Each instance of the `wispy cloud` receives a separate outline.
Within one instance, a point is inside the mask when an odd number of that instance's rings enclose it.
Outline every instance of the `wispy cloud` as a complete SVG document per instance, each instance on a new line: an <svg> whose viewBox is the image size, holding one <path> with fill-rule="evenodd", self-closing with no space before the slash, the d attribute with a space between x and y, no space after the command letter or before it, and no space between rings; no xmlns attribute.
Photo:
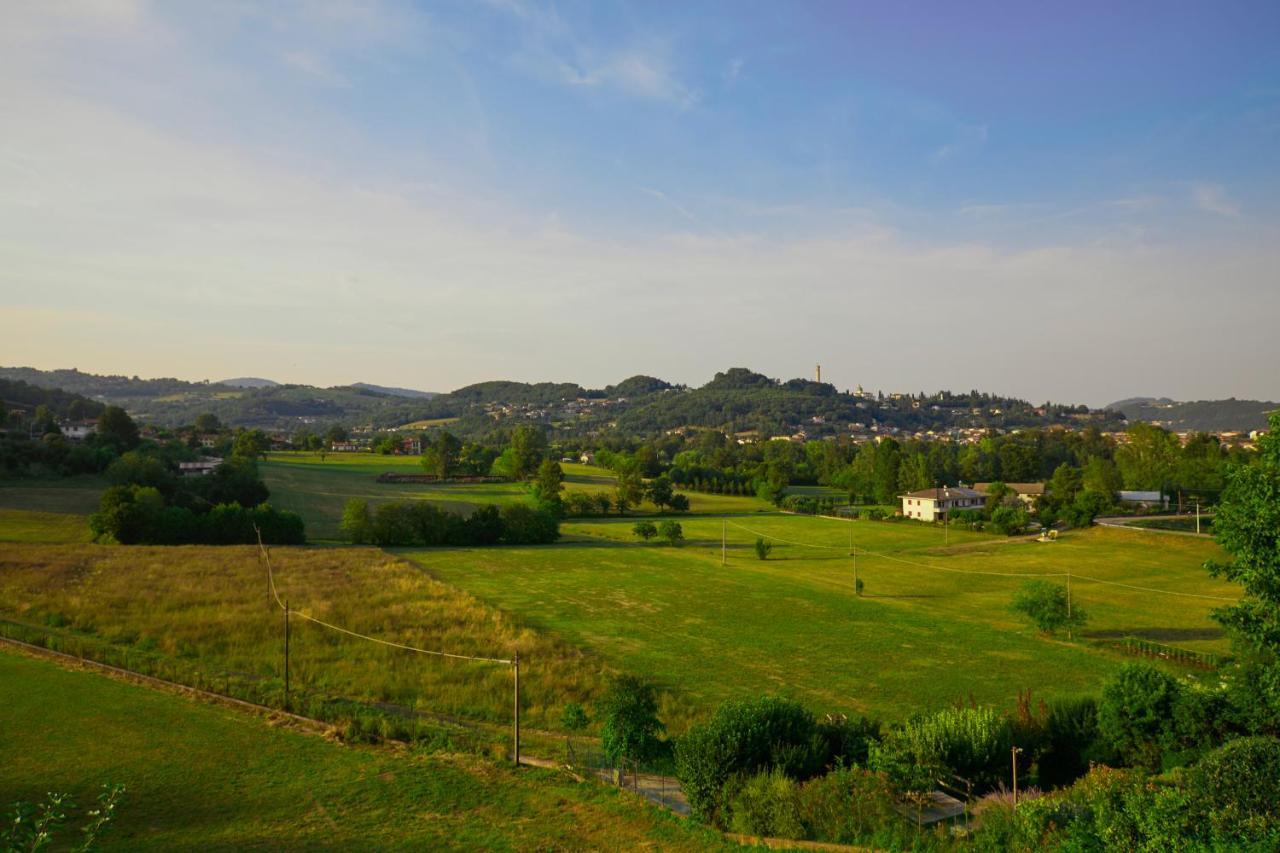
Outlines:
<svg viewBox="0 0 1280 853"><path fill-rule="evenodd" d="M957 131L954 139L936 149L929 159L932 164L936 166L964 154L970 153L981 149L987 143L990 127L986 124L979 125L962 125Z"/></svg>
<svg viewBox="0 0 1280 853"><path fill-rule="evenodd" d="M612 88L629 95L670 103L686 109L695 105L701 97L699 92L686 86L674 75L660 55L636 49L610 55L601 61L576 64L562 59L558 61L562 80L570 85L590 87Z"/></svg>
<svg viewBox="0 0 1280 853"><path fill-rule="evenodd" d="M1212 183L1197 183L1190 186L1193 203L1201 210L1218 215L1230 217L1239 217L1241 213L1239 205L1228 198L1225 190L1221 185Z"/></svg>
<svg viewBox="0 0 1280 853"><path fill-rule="evenodd" d="M684 206L660 190L648 187L641 187L640 191L659 200L688 220L694 222L700 221L698 217L691 212Z"/></svg>
<svg viewBox="0 0 1280 853"><path fill-rule="evenodd" d="M329 85L341 88L349 88L350 82L345 76L333 69L323 57L311 51L303 50L284 51L281 55L281 59L284 64L293 69Z"/></svg>

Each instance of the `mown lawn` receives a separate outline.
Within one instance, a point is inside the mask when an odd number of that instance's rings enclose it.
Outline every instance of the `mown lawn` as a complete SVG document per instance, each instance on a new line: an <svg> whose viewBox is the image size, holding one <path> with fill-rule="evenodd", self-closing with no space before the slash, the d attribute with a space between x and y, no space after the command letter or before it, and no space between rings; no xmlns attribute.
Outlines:
<svg viewBox="0 0 1280 853"><path fill-rule="evenodd" d="M97 510L102 491L107 487L106 478L97 476L77 476L61 478L0 480L0 508L6 509L70 514L87 515Z"/></svg>
<svg viewBox="0 0 1280 853"><path fill-rule="evenodd" d="M0 803L38 800L51 791L70 793L79 804L92 804L101 783L121 783L127 788L114 828L102 840L106 850L357 849L466 849L507 850L656 848L674 850L704 850L727 846L719 837L604 786L576 783L555 772L505 767L474 757L343 746L314 735L273 727L260 718L0 650L0 692L5 698L0 731Z"/></svg>
<svg viewBox="0 0 1280 853"><path fill-rule="evenodd" d="M677 548L634 542L629 521L602 520L565 524L570 542L541 548L408 552L408 556L430 573L552 634L596 652L613 667L650 676L670 691L664 712L676 731L726 698L773 692L794 695L818 710L870 712L891 719L969 699L1011 708L1020 689L1042 697L1092 691L1124 659L1104 645L1107 637L1131 634L1195 649L1225 651L1226 641L1208 613L1222 602L1155 594L1074 579L1074 601L1092 616L1083 636L1075 642L1040 635L1007 609L1022 578L999 576L1009 573L1066 573L1165 590L1233 597L1237 589L1209 577L1200 564L1219 553L1213 542L1126 530L1098 529L1066 534L1056 542L1014 541L952 530L948 547L938 527L774 515L682 518L687 542ZM778 541L769 560L757 560L753 546L757 532L818 548ZM853 562L847 555L850 531L861 556L856 560L865 595L854 596ZM721 529L728 530L729 565L721 567Z"/></svg>
<svg viewBox="0 0 1280 853"><path fill-rule="evenodd" d="M0 542L32 542L71 543L88 542L93 538L85 515L0 508Z"/></svg>

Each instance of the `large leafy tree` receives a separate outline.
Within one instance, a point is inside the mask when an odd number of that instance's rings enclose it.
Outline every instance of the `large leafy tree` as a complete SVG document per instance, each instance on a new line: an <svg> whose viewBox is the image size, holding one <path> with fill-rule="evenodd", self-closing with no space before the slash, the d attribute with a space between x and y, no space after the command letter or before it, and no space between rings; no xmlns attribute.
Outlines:
<svg viewBox="0 0 1280 853"><path fill-rule="evenodd" d="M463 446L461 441L455 436L447 431L440 431L424 450L421 462L426 471L443 479L452 476L458 467L459 459Z"/></svg>
<svg viewBox="0 0 1280 853"><path fill-rule="evenodd" d="M533 477L547 454L548 446L545 433L540 427L533 425L521 425L516 427L512 434L510 447L513 452L514 469L512 473L515 478L523 480Z"/></svg>
<svg viewBox="0 0 1280 853"><path fill-rule="evenodd" d="M1270 432L1259 441L1259 454L1253 464L1236 466L1230 471L1214 525L1215 537L1232 558L1229 563L1211 562L1206 565L1213 574L1241 584L1245 595L1238 604L1219 609L1214 616L1231 631L1241 655L1240 667L1232 680L1248 725L1255 730L1280 732L1280 412L1270 415Z"/></svg>
<svg viewBox="0 0 1280 853"><path fill-rule="evenodd" d="M97 434L99 441L114 446L118 451L130 450L137 446L140 440L139 432L135 423L125 410L117 406L107 406L99 417L97 424Z"/></svg>

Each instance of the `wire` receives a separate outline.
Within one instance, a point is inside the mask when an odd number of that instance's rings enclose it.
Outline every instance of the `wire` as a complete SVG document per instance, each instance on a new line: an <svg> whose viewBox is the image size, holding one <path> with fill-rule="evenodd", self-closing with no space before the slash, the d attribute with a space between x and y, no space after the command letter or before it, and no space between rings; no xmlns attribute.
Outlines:
<svg viewBox="0 0 1280 853"><path fill-rule="evenodd" d="M386 646L422 654L454 659L513 665L514 660L461 654L419 648L381 639L363 634L326 622L303 611L290 608L281 601L274 583L274 577L269 554L262 542L260 529L255 526L261 560L265 560L271 593L279 607L289 616L295 616L340 633Z"/></svg>

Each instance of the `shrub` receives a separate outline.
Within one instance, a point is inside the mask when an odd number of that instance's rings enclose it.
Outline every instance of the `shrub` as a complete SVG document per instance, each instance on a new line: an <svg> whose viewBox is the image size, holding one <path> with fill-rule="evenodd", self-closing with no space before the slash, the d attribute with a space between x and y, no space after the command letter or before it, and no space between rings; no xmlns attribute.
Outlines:
<svg viewBox="0 0 1280 853"><path fill-rule="evenodd" d="M984 708L952 708L931 715L914 717L887 738L882 749L875 753L881 769L898 776L905 790L919 790L912 785L918 781L909 771L904 775L904 764L912 764L920 768L943 768L972 781L979 790L990 789L1005 778L1012 744L1011 726L1008 720L993 710Z"/></svg>
<svg viewBox="0 0 1280 853"><path fill-rule="evenodd" d="M1161 746L1171 728L1173 711L1181 689L1177 681L1165 673L1149 665L1132 663L1122 667L1104 686L1098 712L1099 731L1104 740L1116 750L1123 760L1132 765L1153 769L1160 766Z"/></svg>
<svg viewBox="0 0 1280 853"><path fill-rule="evenodd" d="M853 844L869 840L886 826L897 822L897 814L894 810L895 801L887 779L882 775L858 768L840 767L806 782L799 789L798 804L805 837L826 842Z"/></svg>
<svg viewBox="0 0 1280 853"><path fill-rule="evenodd" d="M749 776L774 767L793 778L807 778L820 770L826 759L813 715L795 701L772 697L762 697L754 700L726 702L720 706L709 721L695 726L675 743L676 771L694 814L703 820L722 825L726 782L735 775Z"/></svg>
<svg viewBox="0 0 1280 853"><path fill-rule="evenodd" d="M1011 604L1012 610L1025 616L1040 630L1047 633L1053 633L1061 627L1078 627L1084 624L1087 618L1085 612L1077 605L1069 606L1067 589L1063 586L1046 581L1033 580L1024 583L1015 596Z"/></svg>
<svg viewBox="0 0 1280 853"><path fill-rule="evenodd" d="M775 768L747 777L730 797L730 826L733 831L749 835L801 839L805 834L800 815L799 789L795 781L779 769Z"/></svg>
<svg viewBox="0 0 1280 853"><path fill-rule="evenodd" d="M1086 773L1091 759L1098 757L1098 713L1096 700L1091 697L1077 697L1050 702L1045 727L1045 744L1038 760L1038 779L1042 786L1057 787L1069 784Z"/></svg>
<svg viewBox="0 0 1280 853"><path fill-rule="evenodd" d="M684 539L681 523L669 519L662 521L658 528L658 535L672 545L676 545Z"/></svg>
<svg viewBox="0 0 1280 853"><path fill-rule="evenodd" d="M654 686L635 676L623 675L615 677L597 703L596 714L601 723L601 743L606 757L616 766L624 759L645 761L656 757L662 747L658 735L665 729L657 716L657 696Z"/></svg>
<svg viewBox="0 0 1280 853"><path fill-rule="evenodd" d="M1027 511L1021 507L1001 506L992 511L990 522L992 528L1003 535L1011 536L1023 532L1029 522L1029 517Z"/></svg>
<svg viewBox="0 0 1280 853"><path fill-rule="evenodd" d="M528 545L537 544L549 544L559 539L559 522L554 512L543 508L536 509L522 504L505 505L501 510L502 534L500 541L504 544Z"/></svg>
<svg viewBox="0 0 1280 853"><path fill-rule="evenodd" d="M1280 810L1276 807L1280 792L1280 740L1269 737L1251 737L1234 740L1206 755L1188 774L1188 790L1206 816L1215 842L1228 846L1238 843L1254 842L1268 837L1275 839L1280 832Z"/></svg>
<svg viewBox="0 0 1280 853"><path fill-rule="evenodd" d="M371 520L367 501L356 498L352 498L345 502L340 528L353 544L365 544L371 540Z"/></svg>
<svg viewBox="0 0 1280 853"><path fill-rule="evenodd" d="M757 538L755 544L755 552L759 560L766 560L770 554L773 547L771 543L762 538Z"/></svg>
<svg viewBox="0 0 1280 853"><path fill-rule="evenodd" d="M638 537L645 541L648 541L657 535L658 531L656 526L650 521L641 521L633 525L632 531Z"/></svg>

